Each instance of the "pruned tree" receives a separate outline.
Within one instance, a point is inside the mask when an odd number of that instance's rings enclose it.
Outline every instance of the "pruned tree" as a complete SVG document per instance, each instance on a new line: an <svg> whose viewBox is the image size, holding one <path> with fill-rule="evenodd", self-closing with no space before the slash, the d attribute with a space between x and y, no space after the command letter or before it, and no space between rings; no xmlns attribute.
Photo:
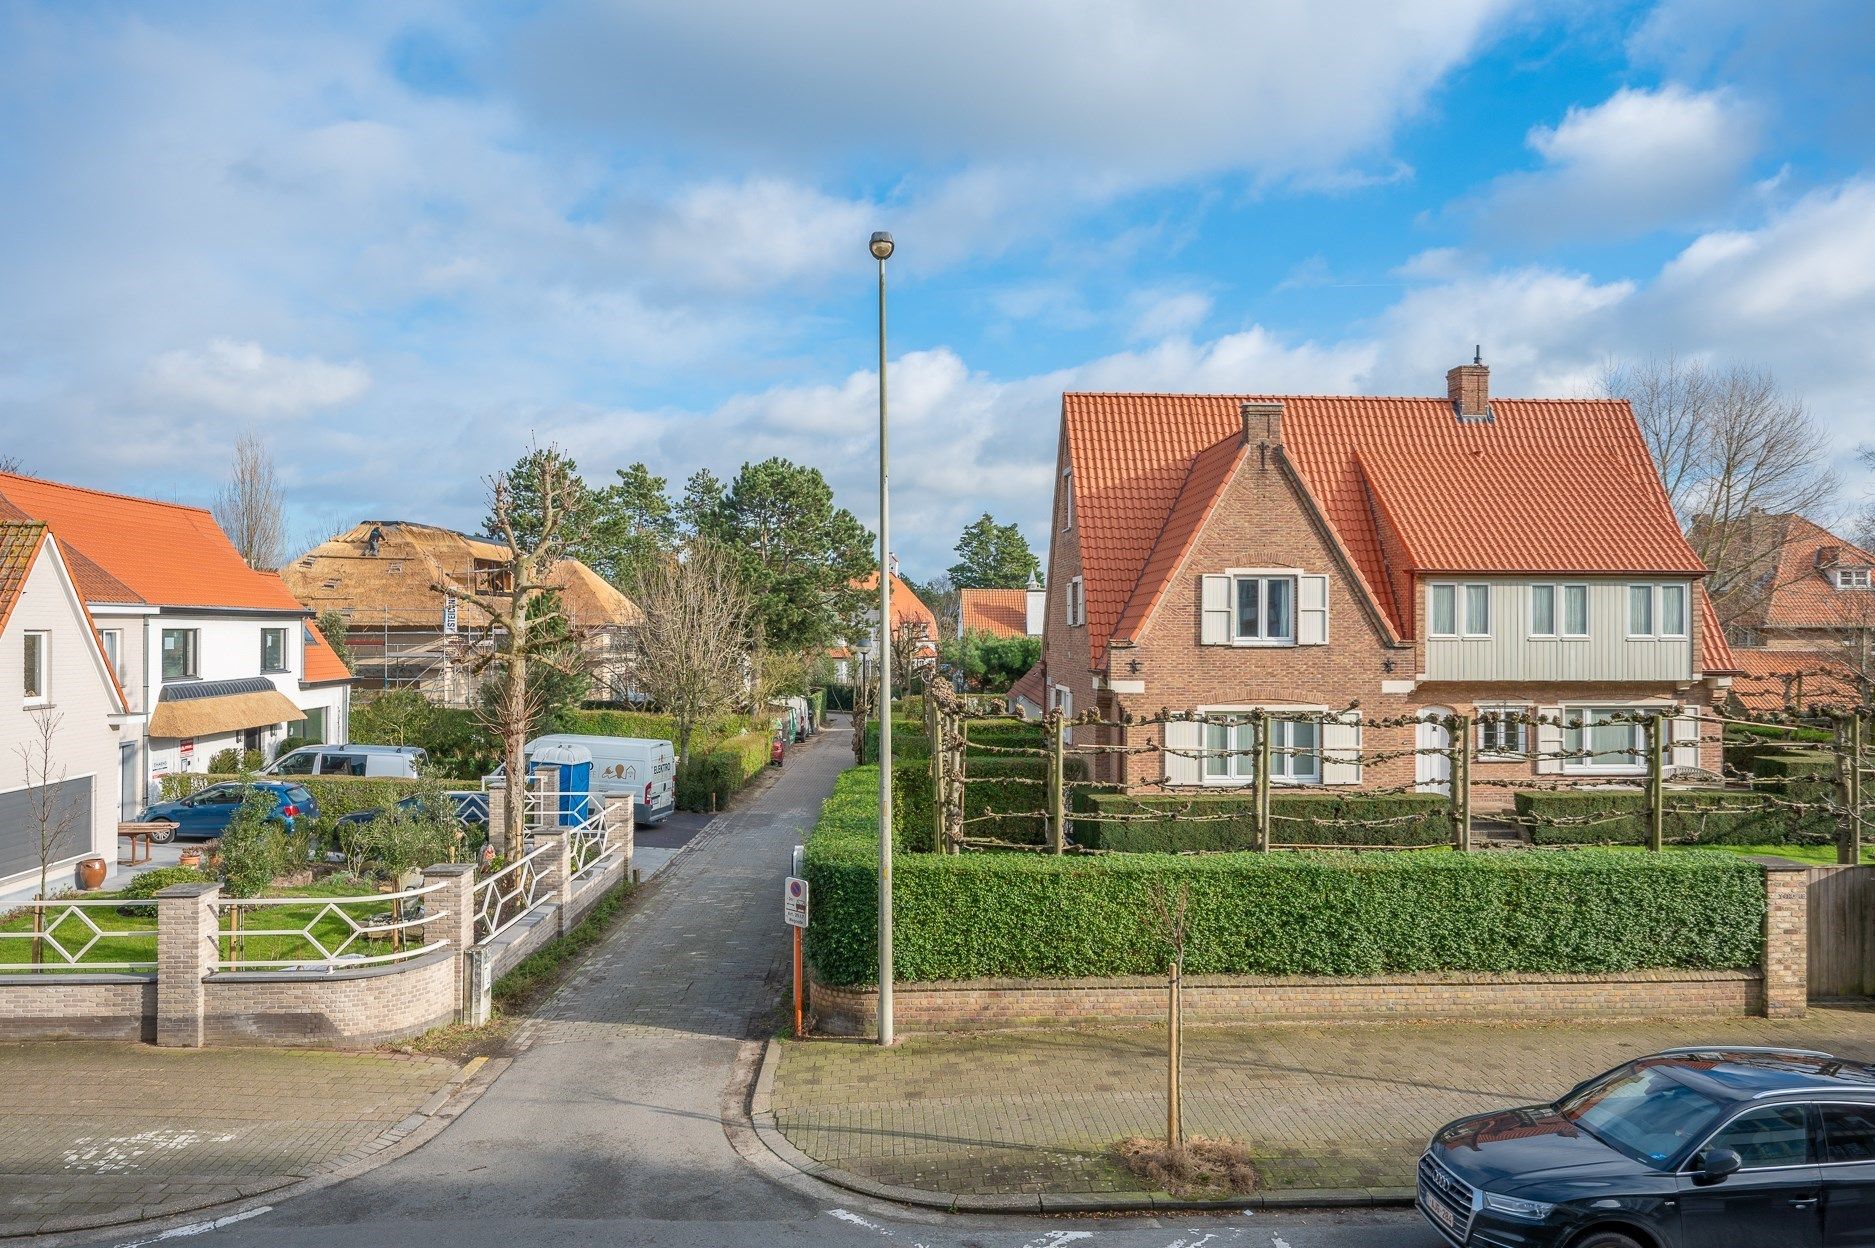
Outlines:
<svg viewBox="0 0 1875 1248"><path fill-rule="evenodd" d="M1189 883L1181 882L1174 893L1161 879L1151 885L1149 894L1153 934L1166 949L1168 986L1167 1149L1176 1154L1184 1144L1181 1117L1182 1085L1182 977L1187 942L1190 895Z"/></svg>
<svg viewBox="0 0 1875 1248"><path fill-rule="evenodd" d="M900 620L892 632L892 649L891 660L894 697L912 693L914 683L921 686L925 678L933 669L933 661L936 657L935 640L922 622L911 619Z"/></svg>
<svg viewBox="0 0 1875 1248"><path fill-rule="evenodd" d="M580 670L582 649L567 630L548 626L559 614L543 610L543 598L552 591L551 570L582 535L584 488L556 447L548 446L523 459L511 472L487 479L492 535L508 548L505 568L471 583L447 574L431 586L432 591L471 605L487 616L490 631L471 656L471 667L479 674L493 669L502 681L501 694L486 711L487 725L500 744L509 800L503 804L502 828L490 831L499 837L504 855L511 858L520 853L525 832L526 771L523 748L538 710L541 688L527 677L534 663L570 675ZM519 499L526 499L526 511L519 510Z"/></svg>
<svg viewBox="0 0 1875 1248"><path fill-rule="evenodd" d="M277 569L285 557L285 515L284 494L265 443L258 434L250 431L240 435L236 442L231 475L212 505L212 515L250 567L265 570Z"/></svg>
<svg viewBox="0 0 1875 1248"><path fill-rule="evenodd" d="M57 742L64 714L46 707L29 710L30 728L26 739L14 747L21 762L28 799L28 815L37 837L39 884L36 896L43 900L49 897L50 865L67 849L79 823L80 807L61 792L68 771L58 763ZM44 911L34 908L34 937L44 932ZM32 941L32 959L36 964L44 959L41 940Z"/></svg>
<svg viewBox="0 0 1875 1248"><path fill-rule="evenodd" d="M1784 393L1768 371L1738 364L1715 367L1669 359L1613 364L1604 372L1603 389L1609 396L1629 399L1674 508L1696 553L1712 572L1705 586L1722 623L1729 628L1760 605L1771 589L1778 549L1772 516L1816 511L1833 497L1837 483L1829 465L1827 438L1800 398Z"/></svg>
<svg viewBox="0 0 1875 1248"><path fill-rule="evenodd" d="M637 634L637 681L640 688L673 719L679 770L686 767L695 728L732 708L744 695L746 666L754 646L752 602L731 555L706 540L692 539L679 551L652 562L642 570L630 591L644 615Z"/></svg>

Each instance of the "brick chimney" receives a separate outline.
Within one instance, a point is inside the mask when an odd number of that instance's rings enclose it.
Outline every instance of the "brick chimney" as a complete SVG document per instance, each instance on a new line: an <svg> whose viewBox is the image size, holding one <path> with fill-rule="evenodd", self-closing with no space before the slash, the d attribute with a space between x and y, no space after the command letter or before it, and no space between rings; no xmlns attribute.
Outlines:
<svg viewBox="0 0 1875 1248"><path fill-rule="evenodd" d="M1480 347L1475 349L1473 362L1452 368L1447 373L1448 397L1459 420L1465 422L1489 422L1492 418L1489 402L1489 367L1483 364Z"/></svg>
<svg viewBox="0 0 1875 1248"><path fill-rule="evenodd" d="M1243 444L1247 446L1256 441L1279 447L1282 443L1282 422L1283 405L1280 401L1272 402L1245 402L1240 405Z"/></svg>

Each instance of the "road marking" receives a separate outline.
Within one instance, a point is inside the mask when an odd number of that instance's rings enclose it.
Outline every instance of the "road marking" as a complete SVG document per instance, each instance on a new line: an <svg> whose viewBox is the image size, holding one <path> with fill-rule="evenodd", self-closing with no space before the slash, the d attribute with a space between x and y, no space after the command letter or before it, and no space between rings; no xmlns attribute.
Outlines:
<svg viewBox="0 0 1875 1248"><path fill-rule="evenodd" d="M209 1222L190 1224L169 1230L149 1238L118 1245L115 1248L143 1248L147 1245L178 1238L189 1237L212 1231L271 1211L272 1206L263 1206L254 1209L222 1217Z"/></svg>
<svg viewBox="0 0 1875 1248"><path fill-rule="evenodd" d="M842 1208L836 1208L828 1211L828 1216L860 1226L867 1228L890 1238L894 1233L887 1228L872 1222L857 1214Z"/></svg>
<svg viewBox="0 0 1875 1248"><path fill-rule="evenodd" d="M1025 1245L1024 1248L1056 1248L1074 1241L1093 1238L1093 1233L1085 1231L1056 1231L1047 1234Z"/></svg>
<svg viewBox="0 0 1875 1248"><path fill-rule="evenodd" d="M1272 1235L1272 1248L1291 1248L1288 1242L1278 1235Z"/></svg>

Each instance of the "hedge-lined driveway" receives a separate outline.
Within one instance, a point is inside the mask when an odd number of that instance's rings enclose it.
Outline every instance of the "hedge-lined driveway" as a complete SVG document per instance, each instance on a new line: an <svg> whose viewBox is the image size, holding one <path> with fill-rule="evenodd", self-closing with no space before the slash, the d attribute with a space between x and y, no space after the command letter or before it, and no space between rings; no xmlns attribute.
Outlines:
<svg viewBox="0 0 1875 1248"><path fill-rule="evenodd" d="M1875 1061L1875 1011L1816 1008L1803 1020L1728 1019L1616 1024L1451 1024L1186 1028L1183 1109L1188 1133L1232 1137L1248 1144L1267 1188L1403 1188L1411 1185L1416 1157L1434 1128L1468 1112L1550 1099L1582 1079L1641 1054L1681 1045L1721 1042L1799 1046ZM1164 1030L1018 1032L973 1036L908 1038L892 1049L836 1040L785 1043L771 1100L778 1126L798 1149L819 1161L883 1183L958 1194L1137 1192L1142 1186L1111 1161L1110 1145L1124 1136L1164 1132Z"/></svg>

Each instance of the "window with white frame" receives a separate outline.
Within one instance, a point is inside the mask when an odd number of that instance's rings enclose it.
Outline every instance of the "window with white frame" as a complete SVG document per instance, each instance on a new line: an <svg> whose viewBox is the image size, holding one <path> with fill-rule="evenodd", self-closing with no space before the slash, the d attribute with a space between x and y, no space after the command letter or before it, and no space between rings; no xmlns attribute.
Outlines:
<svg viewBox="0 0 1875 1248"><path fill-rule="evenodd" d="M1062 531L1068 531L1074 528L1075 516L1075 503L1073 487L1072 467L1063 469L1062 477L1063 509Z"/></svg>
<svg viewBox="0 0 1875 1248"><path fill-rule="evenodd" d="M1236 641L1254 644L1294 644L1295 578L1285 576L1249 576L1234 577L1233 637Z"/></svg>
<svg viewBox="0 0 1875 1248"><path fill-rule="evenodd" d="M1640 772L1645 770L1645 729L1635 709L1619 707L1581 707L1562 710L1564 771L1603 773L1616 772Z"/></svg>
<svg viewBox="0 0 1875 1248"><path fill-rule="evenodd" d="M1589 587L1585 584L1567 584L1560 587L1562 602L1562 636L1566 638L1587 638L1590 632Z"/></svg>
<svg viewBox="0 0 1875 1248"><path fill-rule="evenodd" d="M1064 717L1071 717L1073 713L1073 701L1071 692L1066 686L1058 685L1054 687L1053 709L1060 711Z"/></svg>
<svg viewBox="0 0 1875 1248"><path fill-rule="evenodd" d="M1627 586L1627 635L1631 638L1680 638L1688 636L1688 586L1678 583L1661 584L1631 584Z"/></svg>
<svg viewBox="0 0 1875 1248"><path fill-rule="evenodd" d="M1477 753L1479 757L1505 759L1527 757L1529 746L1529 709L1521 706L1489 706L1479 708L1477 723Z"/></svg>
<svg viewBox="0 0 1875 1248"><path fill-rule="evenodd" d="M1557 635L1557 586L1550 584L1535 584L1530 587L1530 635L1534 637L1552 637Z"/></svg>
<svg viewBox="0 0 1875 1248"><path fill-rule="evenodd" d="M1430 635L1437 637L1488 637L1490 633L1490 585L1482 583L1436 583L1430 586Z"/></svg>
<svg viewBox="0 0 1875 1248"><path fill-rule="evenodd" d="M1210 715L1204 725L1203 776L1207 784L1231 784L1253 782L1256 774L1255 726L1247 715ZM1313 720L1286 720L1270 718L1266 722L1270 736L1271 784L1313 784L1321 782L1320 724Z"/></svg>
<svg viewBox="0 0 1875 1248"><path fill-rule="evenodd" d="M49 661L50 635L43 631L28 631L24 633L23 694L25 702L32 704L40 704L49 701Z"/></svg>
<svg viewBox="0 0 1875 1248"><path fill-rule="evenodd" d="M288 667L286 651L287 647L287 630L283 628L264 628L260 630L261 642L260 671L274 673L286 671Z"/></svg>
<svg viewBox="0 0 1875 1248"><path fill-rule="evenodd" d="M111 669L121 684L126 679L122 658L122 630L116 629L100 630L99 636L103 652Z"/></svg>
<svg viewBox="0 0 1875 1248"><path fill-rule="evenodd" d="M1082 577L1077 576L1071 579L1067 585L1066 596L1067 624L1071 626L1080 626L1085 624L1084 584Z"/></svg>
<svg viewBox="0 0 1875 1248"><path fill-rule="evenodd" d="M1837 587L1846 589L1868 589L1875 586L1875 570L1868 568L1846 568L1837 570L1836 577Z"/></svg>

